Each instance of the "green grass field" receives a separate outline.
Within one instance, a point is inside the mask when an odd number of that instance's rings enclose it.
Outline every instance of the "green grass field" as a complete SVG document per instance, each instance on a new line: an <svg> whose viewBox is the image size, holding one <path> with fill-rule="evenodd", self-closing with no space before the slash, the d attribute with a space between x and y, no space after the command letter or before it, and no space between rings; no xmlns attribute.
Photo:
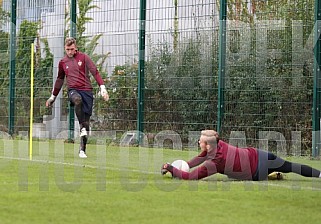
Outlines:
<svg viewBox="0 0 321 224"><path fill-rule="evenodd" d="M183 181L164 177L160 175L160 166L165 162L177 159L187 159L197 154L197 151L182 151L166 149L125 148L96 145L88 145L88 158L84 160L77 158L78 144L66 144L61 141L52 142L33 142L33 158L29 161L27 141L6 141L0 140L0 223L87 223L207 223L319 223L321 219L321 179L315 179L305 178L295 174L286 174L286 180L264 182L236 181L230 180L222 175L215 175L203 181ZM300 162L321 169L321 161L311 160L304 158L287 158L293 161Z"/></svg>

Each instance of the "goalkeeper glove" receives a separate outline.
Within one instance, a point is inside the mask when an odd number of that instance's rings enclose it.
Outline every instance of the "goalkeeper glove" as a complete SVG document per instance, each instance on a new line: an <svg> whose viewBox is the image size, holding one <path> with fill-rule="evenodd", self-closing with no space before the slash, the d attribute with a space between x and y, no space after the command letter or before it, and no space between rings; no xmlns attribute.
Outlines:
<svg viewBox="0 0 321 224"><path fill-rule="evenodd" d="M46 101L46 105L47 107L51 107L55 101L56 98L57 97L52 94L48 100Z"/></svg>
<svg viewBox="0 0 321 224"><path fill-rule="evenodd" d="M109 96L106 89L105 85L100 85L100 89L99 94L103 97L105 101L108 101L109 100Z"/></svg>
<svg viewBox="0 0 321 224"><path fill-rule="evenodd" d="M164 175L168 172L173 173L173 167L170 163L166 163L162 165L161 170L161 174Z"/></svg>

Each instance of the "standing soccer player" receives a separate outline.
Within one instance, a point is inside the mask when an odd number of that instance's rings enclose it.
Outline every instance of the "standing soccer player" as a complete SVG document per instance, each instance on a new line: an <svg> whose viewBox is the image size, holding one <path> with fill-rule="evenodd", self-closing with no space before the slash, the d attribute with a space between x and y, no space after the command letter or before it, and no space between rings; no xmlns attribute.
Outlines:
<svg viewBox="0 0 321 224"><path fill-rule="evenodd" d="M108 102L109 96L100 74L96 66L89 56L77 50L76 40L71 37L65 39L65 47L66 56L60 60L58 67L58 75L52 91L52 94L46 102L46 107L52 106L63 85L66 76L68 91L68 97L70 101L75 107L75 112L79 122L80 128L80 141L79 158L87 158L86 152L87 134L89 127L90 116L92 115L93 101L93 88L91 84L89 73L90 72L95 79L100 88L100 94L104 99L104 100Z"/></svg>
<svg viewBox="0 0 321 224"><path fill-rule="evenodd" d="M255 181L266 180L269 174L276 172L287 173L292 172L307 177L321 178L321 173L320 171L309 166L284 160L270 152L250 147L246 148L240 148L229 144L219 139L218 133L213 130L202 130L199 142L201 153L187 162L190 168L198 166L198 167L190 172L185 172L174 167L170 163L165 163L160 170L163 175L170 171L173 177L189 180L201 179L217 173L224 174L232 178L242 180L251 180Z"/></svg>

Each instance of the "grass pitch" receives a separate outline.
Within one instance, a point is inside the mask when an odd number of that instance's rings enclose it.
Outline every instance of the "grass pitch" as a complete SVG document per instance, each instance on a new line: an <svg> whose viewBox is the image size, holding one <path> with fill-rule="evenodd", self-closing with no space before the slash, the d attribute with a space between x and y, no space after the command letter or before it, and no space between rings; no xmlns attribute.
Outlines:
<svg viewBox="0 0 321 224"><path fill-rule="evenodd" d="M0 223L79 223L185 223L314 223L319 223L321 219L321 179L305 178L295 174L286 174L286 180L257 182L247 181L233 181L222 175L215 175L201 181L184 181L164 177L160 175L160 167L165 162L171 162L176 159L188 159L196 155L198 151L182 151L162 149L130 148L113 147L98 145L88 145L88 159L78 159L78 145L66 144L61 141L47 142L33 142L33 160L29 160L27 141L0 141ZM321 161L310 160L306 158L286 158L293 161L310 165L321 170Z"/></svg>

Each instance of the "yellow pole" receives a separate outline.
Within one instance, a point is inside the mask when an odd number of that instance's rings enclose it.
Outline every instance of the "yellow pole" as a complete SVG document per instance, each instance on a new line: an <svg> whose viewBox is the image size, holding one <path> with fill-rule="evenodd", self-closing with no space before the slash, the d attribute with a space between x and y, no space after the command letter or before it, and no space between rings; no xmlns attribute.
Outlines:
<svg viewBox="0 0 321 224"><path fill-rule="evenodd" d="M34 87L33 88L34 82L33 83L34 75L34 45L32 42L31 47L31 68L30 85L31 90L30 97L30 126L29 143L29 159L32 160L32 156L33 138L33 95L34 95L33 91Z"/></svg>

